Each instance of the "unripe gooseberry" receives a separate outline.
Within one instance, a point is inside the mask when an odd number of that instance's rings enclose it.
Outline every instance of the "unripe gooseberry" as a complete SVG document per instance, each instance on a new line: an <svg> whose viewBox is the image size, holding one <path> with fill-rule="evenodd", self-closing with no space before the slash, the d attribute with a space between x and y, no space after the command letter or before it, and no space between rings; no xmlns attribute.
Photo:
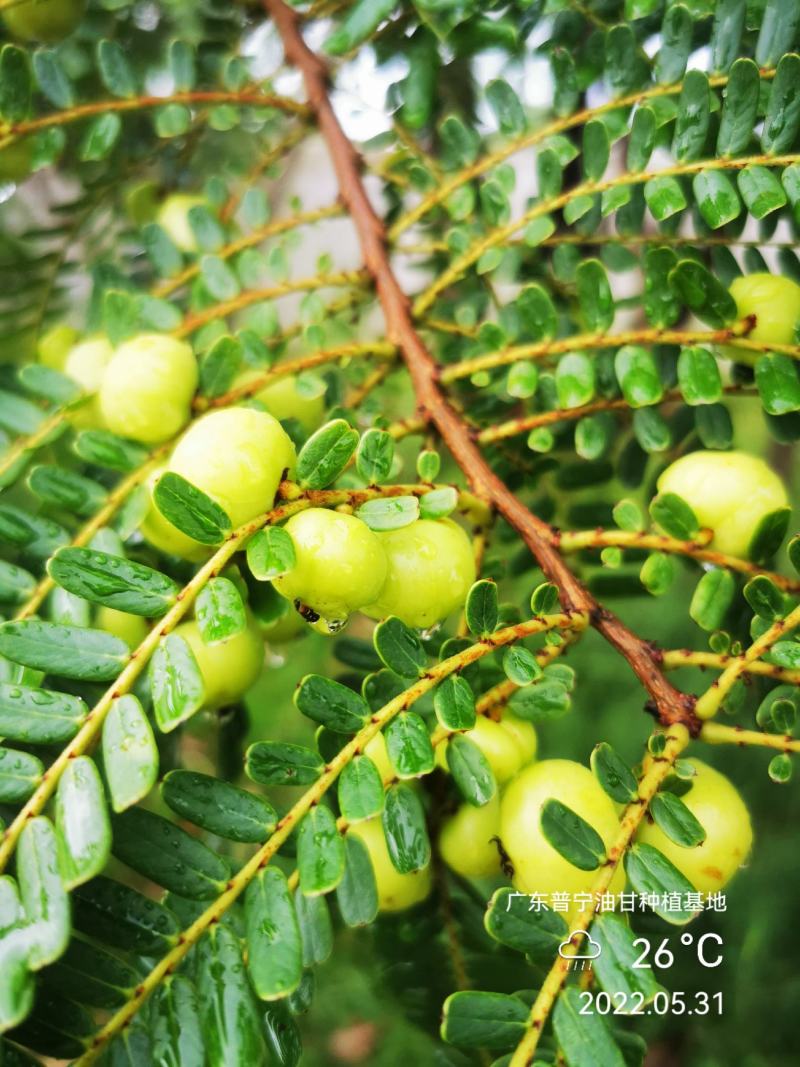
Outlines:
<svg viewBox="0 0 800 1067"><path fill-rule="evenodd" d="M375 817L351 826L348 832L357 836L367 848L375 876L379 910L387 912L394 912L406 909L426 899L432 889L432 875L429 865L421 870L409 873L401 873L394 867L389 854L380 817Z"/></svg>
<svg viewBox="0 0 800 1067"><path fill-rule="evenodd" d="M10 182L19 183L30 175L33 163L33 146L30 137L17 140L0 150L0 182Z"/></svg>
<svg viewBox="0 0 800 1067"><path fill-rule="evenodd" d="M386 556L378 536L361 520L354 516L320 508L311 508L293 515L284 526L295 544L296 565L286 574L274 580L274 587L283 596L297 604L306 606L329 624L342 623L350 614L376 598L383 586L387 571Z"/></svg>
<svg viewBox="0 0 800 1067"><path fill-rule="evenodd" d="M800 285L790 278L765 272L738 276L730 285L730 292L736 303L738 318L754 315L756 319L755 326L747 333L747 339L769 345L795 344L795 330L800 322ZM731 359L742 363L754 364L760 353L727 345L723 352Z"/></svg>
<svg viewBox="0 0 800 1067"><path fill-rule="evenodd" d="M143 333L119 345L108 365L100 389L100 408L107 427L115 433L145 443L159 443L177 434L189 419L191 400L198 381L197 363L190 345L173 337L156 333Z"/></svg>
<svg viewBox="0 0 800 1067"><path fill-rule="evenodd" d="M723 553L742 558L748 558L753 538L762 520L773 511L788 506L788 497L782 481L761 458L739 451L696 451L681 457L664 471L658 481L658 492L675 494L689 504L701 526L714 530L712 547Z"/></svg>
<svg viewBox="0 0 800 1067"><path fill-rule="evenodd" d="M82 19L86 6L86 0L18 0L2 10L3 20L11 33L20 39L42 41L47 43L60 41L74 30Z"/></svg>
<svg viewBox="0 0 800 1067"><path fill-rule="evenodd" d="M272 381L253 394L253 398L262 404L278 420L296 419L307 433L313 432L321 424L325 409L324 389L314 390L306 390L295 375L287 375ZM234 383L234 389L246 385L262 375L256 369L246 371L238 377Z"/></svg>
<svg viewBox="0 0 800 1067"><path fill-rule="evenodd" d="M675 843L650 819L642 823L637 834L637 839L656 848L664 854L692 884L699 893L719 892L730 880L746 859L751 849L753 836L749 813L739 793L729 779L710 766L696 759L688 761L696 772L688 782L689 790L679 797L705 830L706 838L700 845L688 848Z"/></svg>
<svg viewBox="0 0 800 1067"><path fill-rule="evenodd" d="M37 345L37 355L40 363L54 370L62 370L69 353L78 341L79 335L77 330L67 324L60 324L50 328L40 338Z"/></svg>
<svg viewBox="0 0 800 1067"><path fill-rule="evenodd" d="M264 644L257 627L251 620L243 631L221 641L209 644L203 640L197 622L190 620L179 625L174 632L186 641L193 652L202 676L205 688L203 707L214 709L234 703L242 697L258 678L262 668L264 657Z"/></svg>
<svg viewBox="0 0 800 1067"><path fill-rule="evenodd" d="M363 608L365 614L377 619L395 615L408 625L424 629L438 623L463 605L476 574L473 550L465 531L453 521L420 519L404 527L377 534L388 559L388 570L385 584L377 597Z"/></svg>
<svg viewBox="0 0 800 1067"><path fill-rule="evenodd" d="M192 208L205 205L206 201L201 197L196 195L175 193L167 197L161 205L156 215L156 222L162 227L179 250L186 253L195 253L198 249L197 239L191 226L189 218L189 214Z"/></svg>
<svg viewBox="0 0 800 1067"><path fill-rule="evenodd" d="M98 394L104 378L106 370L114 355L114 350L109 340L103 335L97 334L74 345L67 354L63 367L64 373L79 385L91 398L75 410L71 417L73 424L80 428L95 428L105 426Z"/></svg>
<svg viewBox="0 0 800 1067"><path fill-rule="evenodd" d="M537 746L537 735L533 725L505 711L500 721L482 715L478 716L474 727L462 734L478 746L488 761L498 785L502 785L516 774L521 768L535 757ZM443 769L447 769L446 751L447 743L437 746L436 761Z"/></svg>
<svg viewBox="0 0 800 1067"><path fill-rule="evenodd" d="M440 854L449 867L464 877L486 877L501 874L500 852L498 847L500 826L500 796L496 794L484 805L478 808L466 803L461 805L455 814L444 821L439 837Z"/></svg>
<svg viewBox="0 0 800 1067"><path fill-rule="evenodd" d="M121 639L133 650L139 646L148 633L148 626L146 621L143 617L125 612L106 606L100 606L97 611L95 618L94 626Z"/></svg>
<svg viewBox="0 0 800 1067"><path fill-rule="evenodd" d="M555 798L590 824L609 849L618 831L619 825L615 806L588 768L576 762L560 758L528 764L508 783L501 799L500 838L514 869L513 881L516 888L525 893L541 893L546 895L562 892L572 895L590 891L600 872L582 870L570 863L547 840L541 828L541 812L546 801ZM608 890L613 893L622 890L625 880L624 870L617 868Z"/></svg>

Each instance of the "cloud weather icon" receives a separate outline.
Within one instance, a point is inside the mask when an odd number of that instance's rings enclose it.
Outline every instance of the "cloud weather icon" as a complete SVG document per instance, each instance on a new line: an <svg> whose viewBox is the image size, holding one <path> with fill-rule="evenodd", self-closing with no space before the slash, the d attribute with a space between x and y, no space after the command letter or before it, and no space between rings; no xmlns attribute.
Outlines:
<svg viewBox="0 0 800 1067"><path fill-rule="evenodd" d="M558 947L558 954L563 958L567 958L577 960L593 960L599 957L601 953L601 945L587 931L577 930L569 934L567 939L560 943ZM585 951L567 952L568 947L572 945L577 945L581 937L586 939Z"/></svg>

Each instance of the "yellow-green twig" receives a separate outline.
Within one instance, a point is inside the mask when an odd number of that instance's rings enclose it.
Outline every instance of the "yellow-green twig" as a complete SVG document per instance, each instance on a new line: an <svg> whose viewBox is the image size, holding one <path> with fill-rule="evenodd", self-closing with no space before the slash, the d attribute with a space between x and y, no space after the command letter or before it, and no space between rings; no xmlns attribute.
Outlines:
<svg viewBox="0 0 800 1067"><path fill-rule="evenodd" d="M800 753L800 740L793 738L789 735L765 733L736 726L729 726L714 722L707 722L701 728L699 735L699 740L714 744L732 744L743 747L750 746L760 746L774 749L787 754Z"/></svg>
<svg viewBox="0 0 800 1067"><path fill-rule="evenodd" d="M731 664L738 661L738 657L732 655L686 649L674 649L663 652L661 656L662 665L667 669L676 669L684 667L693 667L723 671ZM800 685L800 670L785 668L756 659L746 664L744 670L747 674L766 677L789 684Z"/></svg>

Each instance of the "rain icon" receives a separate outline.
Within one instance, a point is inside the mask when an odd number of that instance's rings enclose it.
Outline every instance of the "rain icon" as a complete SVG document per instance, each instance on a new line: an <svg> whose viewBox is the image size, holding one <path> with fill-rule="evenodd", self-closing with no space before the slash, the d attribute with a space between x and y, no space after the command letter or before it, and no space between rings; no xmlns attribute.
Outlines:
<svg viewBox="0 0 800 1067"><path fill-rule="evenodd" d="M558 954L563 958L570 960L572 970L586 970L587 962L598 958L601 953L601 945L585 930L575 930L569 934L568 938L558 945ZM566 950L571 946L578 946L581 939L585 939L585 944L573 953Z"/></svg>

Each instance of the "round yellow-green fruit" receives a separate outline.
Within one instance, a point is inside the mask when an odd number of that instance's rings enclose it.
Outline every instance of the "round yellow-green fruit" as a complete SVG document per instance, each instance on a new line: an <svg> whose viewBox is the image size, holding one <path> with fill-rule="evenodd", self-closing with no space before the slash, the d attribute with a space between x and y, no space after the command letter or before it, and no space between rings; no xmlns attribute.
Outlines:
<svg viewBox="0 0 800 1067"><path fill-rule="evenodd" d="M51 328L42 335L37 346L37 355L40 363L52 369L61 371L70 352L78 341L79 334L77 330L67 324L59 324Z"/></svg>
<svg viewBox="0 0 800 1067"><path fill-rule="evenodd" d="M730 292L736 303L738 318L754 315L756 319L753 329L748 332L747 339L769 345L793 344L795 340L795 330L800 321L800 285L790 278L765 272L739 276L731 283ZM754 364L760 353L728 345L723 350L728 357L739 362Z"/></svg>
<svg viewBox="0 0 800 1067"><path fill-rule="evenodd" d="M261 628L268 645L278 645L290 642L307 631L307 626L300 614L289 606L278 618L267 624L261 624Z"/></svg>
<svg viewBox="0 0 800 1067"><path fill-rule="evenodd" d="M537 750L537 735L533 725L505 711L500 721L482 715L478 716L474 727L462 734L478 746L488 761L497 783L501 785L510 779L526 764L534 758ZM443 769L447 769L446 751L447 742L436 747L436 761Z"/></svg>
<svg viewBox="0 0 800 1067"><path fill-rule="evenodd" d="M298 378L294 375L287 375L270 382L253 395L253 398L263 404L269 413L279 420L296 419L307 433L311 433L319 427L322 421L325 409L324 390L314 395L307 395L298 384ZM233 388L243 387L262 375L256 369L246 371L237 378Z"/></svg>
<svg viewBox="0 0 800 1067"><path fill-rule="evenodd" d="M508 783L501 799L500 838L514 869L513 881L516 888L525 893L561 893L576 894L590 891L598 876L598 870L588 871L579 869L562 856L547 840L541 829L541 811L546 801L556 799L576 813L593 827L608 848L612 843L620 827L613 802L603 790L590 770L577 762L561 759L551 759L529 764ZM618 868L611 881L609 892L618 892L624 887L625 873Z"/></svg>
<svg viewBox="0 0 800 1067"><path fill-rule="evenodd" d="M356 835L366 846L372 865L376 881L379 910L386 912L395 912L404 910L426 899L432 889L432 878L430 865L419 871L408 873L398 872L392 863L388 850L380 817L376 817L356 824L350 827L349 833Z"/></svg>
<svg viewBox="0 0 800 1067"><path fill-rule="evenodd" d="M386 581L378 596L363 608L365 614L377 619L395 615L408 625L424 629L441 621L463 605L476 574L473 550L466 532L450 519L435 520L421 519L399 529L377 533L389 563Z"/></svg>
<svg viewBox="0 0 800 1067"><path fill-rule="evenodd" d="M146 482L146 489L150 498L149 508L140 525L140 532L148 543L163 553L196 562L208 556L210 548L196 541L177 529L156 507L153 496L158 481L167 468L162 466L151 473Z"/></svg>
<svg viewBox="0 0 800 1067"><path fill-rule="evenodd" d="M30 137L17 140L0 150L0 182L10 182L19 183L30 175L33 161L33 146Z"/></svg>
<svg viewBox="0 0 800 1067"><path fill-rule="evenodd" d="M3 20L11 33L22 40L34 40L50 43L60 41L74 30L82 19L86 6L86 0L18 0L2 10Z"/></svg>
<svg viewBox="0 0 800 1067"><path fill-rule="evenodd" d="M500 827L500 797L496 794L489 802L479 808L468 804L462 804L454 815L444 821L439 837L440 854L449 867L464 877L487 877L501 874L501 866L498 842Z"/></svg>
<svg viewBox="0 0 800 1067"><path fill-rule="evenodd" d="M107 427L117 434L148 444L160 443L177 434L188 421L192 397L198 381L197 363L190 345L173 337L156 333L144 333L130 339L117 348L106 369L100 389L100 409Z"/></svg>
<svg viewBox="0 0 800 1067"><path fill-rule="evenodd" d="M206 201L201 197L196 195L175 193L167 197L158 209L155 220L166 232L174 244L180 251L188 253L196 252L198 248L197 240L190 224L189 213L193 207L205 205Z"/></svg>
<svg viewBox="0 0 800 1067"><path fill-rule="evenodd" d="M178 626L174 632L187 642L195 656L205 687L203 706L212 709L228 705L240 699L254 683L260 674L264 658L264 644L256 625L251 620L244 630L224 640L208 645L203 639L196 621L190 620Z"/></svg>
<svg viewBox="0 0 800 1067"><path fill-rule="evenodd" d="M701 526L715 531L711 546L720 552L742 558L748 557L752 540L763 518L772 512L787 506L788 498L782 481L763 459L740 451L696 451L681 457L664 471L658 481L659 493L674 493L689 504Z"/></svg>
<svg viewBox="0 0 800 1067"><path fill-rule="evenodd" d="M361 520L354 516L320 508L311 508L292 516L284 526L294 542L296 565L284 575L274 580L274 587L283 596L310 608L328 622L345 619L354 611L375 600L383 586L387 571L386 556L378 536Z"/></svg>
<svg viewBox="0 0 800 1067"><path fill-rule="evenodd" d="M98 395L108 366L114 355L114 350L109 340L104 335L94 335L74 345L67 354L63 367L64 373L79 385L83 391L92 397L75 410L71 417L73 424L80 428L104 427L104 421Z"/></svg>
<svg viewBox="0 0 800 1067"><path fill-rule="evenodd" d="M113 635L124 641L132 650L138 647L144 639L148 632L148 626L146 621L143 617L125 612L106 606L100 606L97 611L95 618L95 627Z"/></svg>
<svg viewBox="0 0 800 1067"><path fill-rule="evenodd" d="M676 866L700 893L718 892L727 884L746 859L752 846L753 834L748 811L739 793L729 779L710 766L696 759L689 759L696 773L690 780L690 789L679 797L706 831L706 838L701 844L691 848L684 847L674 842L654 823L647 821L641 825L637 834L637 840L657 848Z"/></svg>

